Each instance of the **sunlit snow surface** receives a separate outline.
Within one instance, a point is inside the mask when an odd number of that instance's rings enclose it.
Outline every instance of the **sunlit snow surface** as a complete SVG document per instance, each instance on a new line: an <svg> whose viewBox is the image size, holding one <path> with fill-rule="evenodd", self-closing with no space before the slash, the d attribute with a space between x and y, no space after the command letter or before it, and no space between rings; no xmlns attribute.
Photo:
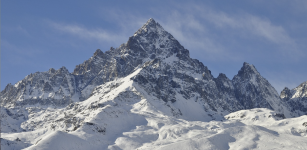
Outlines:
<svg viewBox="0 0 307 150"><path fill-rule="evenodd" d="M175 150L182 149L186 150L191 149L214 149L218 150L229 149L239 150L240 149L292 149L296 150L301 149L307 149L307 116L284 119L273 111L268 109L260 108L248 110L243 110L225 115L228 112L206 112L203 107L196 102L187 102L187 100L179 96L175 103L166 103L145 92L131 78L139 73L143 69L139 68L127 77L118 79L96 87L93 95L88 99L62 109L45 109L43 113L39 113L20 125L24 128L33 128L34 131L15 133L1 133L2 141L1 149L14 149L49 150L64 150L72 149L76 150L103 149L110 149L114 150L127 149L152 149ZM35 128L30 124L36 124Z"/></svg>

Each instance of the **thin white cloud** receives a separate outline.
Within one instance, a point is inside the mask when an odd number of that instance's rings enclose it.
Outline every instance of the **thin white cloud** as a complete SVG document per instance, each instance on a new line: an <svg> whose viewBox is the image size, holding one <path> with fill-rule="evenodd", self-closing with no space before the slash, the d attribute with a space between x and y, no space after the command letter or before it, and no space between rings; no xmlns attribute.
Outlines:
<svg viewBox="0 0 307 150"><path fill-rule="evenodd" d="M202 49L203 53L211 54L216 57L213 59L227 57L228 60L241 60L247 56L238 56L242 54L237 50L230 52L231 48L239 47L244 48L244 42L240 44L240 41L233 41L241 45L226 45L232 41L227 41L228 43L222 43L221 38L227 37L234 37L237 39L243 39L252 43L256 43L260 40L275 46L275 48L267 49L273 53L281 56L282 57L293 58L290 60L301 59L307 55L301 49L294 38L290 37L286 29L281 25L274 23L267 18L265 18L246 13L234 14L228 14L224 12L213 9L203 5L187 4L183 6L175 5L175 8L169 13L163 12L165 15L160 19L166 24L165 28L169 31L184 45L191 50L198 50ZM213 25L216 31L210 31ZM218 31L219 36L215 32ZM211 28L209 30L205 27ZM258 51L264 51L263 49Z"/></svg>
<svg viewBox="0 0 307 150"><path fill-rule="evenodd" d="M115 24L120 27L120 31L126 34L130 34L126 37L131 36L132 36L134 32L135 32L144 24L145 24L148 19L152 17L147 17L142 14L136 13L137 12L133 13L128 12L118 9L111 9L103 8L104 12L105 13L101 13L102 19L103 19L114 24Z"/></svg>
<svg viewBox="0 0 307 150"><path fill-rule="evenodd" d="M101 29L102 28L90 29L86 28L79 25L68 24L64 24L52 22L49 21L49 24L55 29L64 33L70 34L78 37L83 39L90 40L95 40L98 42L108 42L114 44L114 43L118 44L119 41L123 41L127 39L127 38L125 35L116 33L112 33L108 31Z"/></svg>
<svg viewBox="0 0 307 150"><path fill-rule="evenodd" d="M283 27L276 25L275 25L268 20L269 19L264 19L259 17L248 14L232 15L228 15L222 12L216 12L211 10L203 17L207 20L208 20L213 23L219 27L230 27L234 29L242 30L244 30L240 32L245 32L262 37L269 41L279 44L289 43L293 44L294 41L291 39Z"/></svg>
<svg viewBox="0 0 307 150"><path fill-rule="evenodd" d="M162 18L159 18L159 20L166 31L170 32L184 47L195 52L191 54L198 53L208 54L207 55L207 59L214 60L216 60L227 57L227 51L225 51L225 49L221 44L216 42L213 38L210 38L208 30L205 25L200 22L201 20L195 18L195 16L182 13L178 11L173 11L173 12L166 16ZM233 59L235 59L234 56Z"/></svg>

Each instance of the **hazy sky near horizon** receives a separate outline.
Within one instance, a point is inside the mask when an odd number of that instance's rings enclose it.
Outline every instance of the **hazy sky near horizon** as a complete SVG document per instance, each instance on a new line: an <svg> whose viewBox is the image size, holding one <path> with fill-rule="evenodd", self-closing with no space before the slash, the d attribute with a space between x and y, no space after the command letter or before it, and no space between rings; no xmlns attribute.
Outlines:
<svg viewBox="0 0 307 150"><path fill-rule="evenodd" d="M64 65L71 73L75 66L90 58L97 48L105 51L124 43L150 18L154 18L164 29L172 34L184 47L190 51L190 56L199 60L212 71L213 76L217 77L219 73L225 73L228 78L232 79L242 66L244 61L254 65L260 73L264 77L280 92L286 86L292 89L307 80L307 1L297 0L275 0L267 1L263 0L211 1L164 1L160 0L150 1L137 0L125 1L100 1L96 0L86 1L77 0L73 1L13 1L3 0L1 4L1 91L9 83L15 84L31 73L47 71L51 68L58 69Z"/></svg>

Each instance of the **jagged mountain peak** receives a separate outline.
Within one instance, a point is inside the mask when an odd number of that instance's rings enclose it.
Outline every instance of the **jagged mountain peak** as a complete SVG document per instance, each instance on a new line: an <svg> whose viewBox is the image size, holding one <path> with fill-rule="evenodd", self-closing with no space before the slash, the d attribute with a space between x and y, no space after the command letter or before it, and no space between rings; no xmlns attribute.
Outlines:
<svg viewBox="0 0 307 150"><path fill-rule="evenodd" d="M102 56L103 54L103 52L99 49L97 49L94 54L94 56Z"/></svg>
<svg viewBox="0 0 307 150"><path fill-rule="evenodd" d="M151 18L132 36L129 39L125 45L126 52L131 54L132 53L139 55L142 57L150 57L150 59L161 58L165 58L175 54L178 58L183 59L189 58L189 51L184 48L169 32L165 31L161 25L153 19Z"/></svg>
<svg viewBox="0 0 307 150"><path fill-rule="evenodd" d="M154 19L152 18L150 18L147 22L147 24L153 23L154 25L156 23Z"/></svg>
<svg viewBox="0 0 307 150"><path fill-rule="evenodd" d="M3 91L0 92L4 92L4 93L10 89L10 88L14 86L10 83L8 84L7 84Z"/></svg>
<svg viewBox="0 0 307 150"><path fill-rule="evenodd" d="M291 90L287 87L286 87L282 90L285 91Z"/></svg>
<svg viewBox="0 0 307 150"><path fill-rule="evenodd" d="M260 74L255 67L255 66L246 62L244 62L242 68L239 70L237 75L235 76L237 76L245 78L251 78L253 74L254 75L259 75L260 77Z"/></svg>
<svg viewBox="0 0 307 150"><path fill-rule="evenodd" d="M302 115L306 115L307 113L307 82L304 82L302 83L294 89L284 88L280 95L280 97L282 100L282 101L286 102L289 108L291 108L291 111L296 113L295 114L298 116Z"/></svg>
<svg viewBox="0 0 307 150"><path fill-rule="evenodd" d="M303 97L307 97L307 81L300 84L300 85L293 89L292 90L287 87L286 87L281 91L280 98L286 101L287 101L292 98Z"/></svg>
<svg viewBox="0 0 307 150"><path fill-rule="evenodd" d="M279 95L273 86L263 77L260 74L255 67L255 66L245 62L244 63L242 67L239 71L237 75L235 75L232 81L234 85L235 89L235 94L240 103L246 108L244 109L259 108L267 108L272 109L278 112L283 113L288 117L290 116L287 110L281 102L280 99Z"/></svg>
<svg viewBox="0 0 307 150"><path fill-rule="evenodd" d="M302 83L300 85L294 89L294 92L295 90L297 94L293 95L295 96L298 97L307 97L307 81Z"/></svg>
<svg viewBox="0 0 307 150"><path fill-rule="evenodd" d="M227 79L229 78L225 75L227 74L221 73L220 72L217 78L218 79Z"/></svg>
<svg viewBox="0 0 307 150"><path fill-rule="evenodd" d="M285 87L281 92L280 97L283 99L287 101L288 100L291 98L291 90L287 87Z"/></svg>
<svg viewBox="0 0 307 150"><path fill-rule="evenodd" d="M139 43L143 45L144 44L150 44L150 45L154 44L156 49L157 48L160 46L156 44L162 43L169 42L169 40L176 40L171 34L164 30L162 26L157 22L154 19L150 18L142 27L138 29L132 37L130 37L127 43L128 45L131 40L132 39L136 39L138 42ZM163 46L160 48L164 48Z"/></svg>
<svg viewBox="0 0 307 150"><path fill-rule="evenodd" d="M48 72L48 73L53 74L57 71L53 68L50 68Z"/></svg>
<svg viewBox="0 0 307 150"><path fill-rule="evenodd" d="M64 66L61 67L61 68L56 71L56 73L62 73L66 74L69 73L68 69Z"/></svg>
<svg viewBox="0 0 307 150"><path fill-rule="evenodd" d="M147 33L148 34L153 32L154 33L160 33L164 31L165 31L162 26L158 23L152 18L150 18L139 30L135 32L134 36L145 34Z"/></svg>
<svg viewBox="0 0 307 150"><path fill-rule="evenodd" d="M259 73L255 67L255 66L246 62L244 62L243 64L243 68L242 66L241 70L244 69L242 70L252 72L258 74L259 74Z"/></svg>
<svg viewBox="0 0 307 150"><path fill-rule="evenodd" d="M306 81L302 83L297 87L307 87L307 81Z"/></svg>

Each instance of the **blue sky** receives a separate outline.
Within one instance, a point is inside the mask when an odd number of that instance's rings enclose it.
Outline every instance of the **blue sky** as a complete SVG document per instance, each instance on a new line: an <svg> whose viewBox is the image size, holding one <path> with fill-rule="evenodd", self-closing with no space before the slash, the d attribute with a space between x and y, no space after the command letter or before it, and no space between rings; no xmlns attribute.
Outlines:
<svg viewBox="0 0 307 150"><path fill-rule="evenodd" d="M307 18L307 1L299 0L274 0L268 1L262 0L212 1L164 1L160 0L150 1L139 0L125 1L100 1L96 0L86 1L77 0L73 1L20 1L13 1L3 0L1 4L1 91L9 83L14 84L30 73L46 71L50 68L58 69L64 65L71 73L75 66L90 58L96 49L108 50L112 47L117 47L128 40L149 18L153 18L158 22L180 42L189 51L192 58L198 59L211 70L215 78L220 73L225 73L231 80L245 62L255 65L258 71L280 92L286 86L292 89L307 80Z"/></svg>

